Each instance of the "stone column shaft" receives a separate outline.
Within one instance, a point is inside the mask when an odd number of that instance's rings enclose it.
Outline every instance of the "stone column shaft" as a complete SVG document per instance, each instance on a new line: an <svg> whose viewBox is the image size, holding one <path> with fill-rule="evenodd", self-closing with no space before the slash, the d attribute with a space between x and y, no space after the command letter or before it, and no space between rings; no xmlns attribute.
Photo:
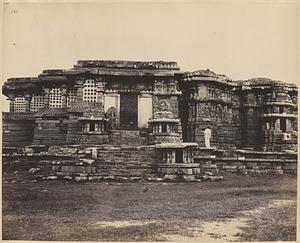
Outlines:
<svg viewBox="0 0 300 243"><path fill-rule="evenodd" d="M62 88L62 94L61 92L62 97L61 95L62 99L62 108L66 108L67 106L67 89L66 88Z"/></svg>
<svg viewBox="0 0 300 243"><path fill-rule="evenodd" d="M83 80L78 80L74 83L76 83L74 87L75 87L77 91L76 92L76 102L78 103L82 103L83 101Z"/></svg>
<svg viewBox="0 0 300 243"><path fill-rule="evenodd" d="M25 94L24 99L25 97L25 112L29 112L30 110L30 106L32 97L31 94Z"/></svg>
<svg viewBox="0 0 300 243"><path fill-rule="evenodd" d="M176 163L176 151L172 151L172 157L171 161L172 163Z"/></svg>
<svg viewBox="0 0 300 243"><path fill-rule="evenodd" d="M16 99L12 98L8 98L9 102L9 110L10 112L14 112L14 100Z"/></svg>
<svg viewBox="0 0 300 243"><path fill-rule="evenodd" d="M50 89L48 88L44 88L44 108L49 108L49 99Z"/></svg>

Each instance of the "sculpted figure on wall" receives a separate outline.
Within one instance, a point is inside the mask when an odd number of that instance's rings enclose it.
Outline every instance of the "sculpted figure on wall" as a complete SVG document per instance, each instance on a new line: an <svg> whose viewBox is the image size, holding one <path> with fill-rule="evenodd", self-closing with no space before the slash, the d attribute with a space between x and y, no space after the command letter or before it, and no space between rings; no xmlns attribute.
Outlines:
<svg viewBox="0 0 300 243"><path fill-rule="evenodd" d="M210 110L208 105L206 104L205 104L203 112L204 114L204 116L210 116L209 113L210 115Z"/></svg>
<svg viewBox="0 0 300 243"><path fill-rule="evenodd" d="M229 122L231 120L232 112L230 108L228 108L225 104L224 109L224 113L223 111L224 117L224 122Z"/></svg>
<svg viewBox="0 0 300 243"><path fill-rule="evenodd" d="M172 81L168 84L168 88L170 92L176 92L177 90L177 81L173 80L170 80Z"/></svg>
<svg viewBox="0 0 300 243"><path fill-rule="evenodd" d="M215 89L214 91L214 95L215 99L221 99L221 94L222 94L220 90L219 89Z"/></svg>
<svg viewBox="0 0 300 243"><path fill-rule="evenodd" d="M224 117L223 108L221 104L218 104L217 107L217 121L218 123L224 121Z"/></svg>
<svg viewBox="0 0 300 243"><path fill-rule="evenodd" d="M239 116L237 112L232 112L232 120L234 124L239 124L240 120L239 122Z"/></svg>
<svg viewBox="0 0 300 243"><path fill-rule="evenodd" d="M210 148L211 133L212 133L210 128L208 127L203 130L204 136L205 146L206 148Z"/></svg>
<svg viewBox="0 0 300 243"><path fill-rule="evenodd" d="M117 125L117 110L116 108L112 106L112 107L109 108L106 114L107 120L108 118L108 123L111 129L116 129Z"/></svg>
<svg viewBox="0 0 300 243"><path fill-rule="evenodd" d="M155 81L154 88L155 91L158 92L163 92L164 90L164 85L162 81Z"/></svg>
<svg viewBox="0 0 300 243"><path fill-rule="evenodd" d="M256 105L256 98L254 94L248 94L246 98L246 103L252 105Z"/></svg>
<svg viewBox="0 0 300 243"><path fill-rule="evenodd" d="M278 106L274 106L273 109L273 113L279 113L280 111L280 110Z"/></svg>
<svg viewBox="0 0 300 243"><path fill-rule="evenodd" d="M169 102L165 99L161 99L159 102L158 106L158 110L161 111L170 111L170 106Z"/></svg>

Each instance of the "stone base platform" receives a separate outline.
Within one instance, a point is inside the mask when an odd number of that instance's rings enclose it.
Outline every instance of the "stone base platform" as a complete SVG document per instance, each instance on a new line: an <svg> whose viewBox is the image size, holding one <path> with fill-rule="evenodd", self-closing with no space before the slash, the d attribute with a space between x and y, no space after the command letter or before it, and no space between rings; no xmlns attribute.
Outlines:
<svg viewBox="0 0 300 243"><path fill-rule="evenodd" d="M162 164L158 164L158 174L161 175L187 175L187 176L191 175L195 175L200 174L200 168L198 163L188 163L190 164L182 163L176 163L172 164L164 163L160 163Z"/></svg>
<svg viewBox="0 0 300 243"><path fill-rule="evenodd" d="M266 152L262 151L242 150L237 150L234 157L227 157L215 158L213 161L218 167L221 170L232 172L248 173L257 174L297 174L297 152Z"/></svg>

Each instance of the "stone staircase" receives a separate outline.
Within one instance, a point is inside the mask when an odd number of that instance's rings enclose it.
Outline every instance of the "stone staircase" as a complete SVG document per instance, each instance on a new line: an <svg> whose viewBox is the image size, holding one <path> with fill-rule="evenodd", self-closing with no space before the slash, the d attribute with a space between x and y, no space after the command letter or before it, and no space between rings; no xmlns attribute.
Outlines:
<svg viewBox="0 0 300 243"><path fill-rule="evenodd" d="M146 145L148 142L148 133L144 131L138 130L111 130L109 134L109 143L114 146L137 146Z"/></svg>

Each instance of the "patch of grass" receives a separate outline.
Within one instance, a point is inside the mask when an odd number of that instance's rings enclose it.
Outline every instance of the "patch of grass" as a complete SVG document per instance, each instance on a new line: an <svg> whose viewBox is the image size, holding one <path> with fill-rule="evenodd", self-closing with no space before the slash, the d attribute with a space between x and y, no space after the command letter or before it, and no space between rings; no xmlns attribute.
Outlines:
<svg viewBox="0 0 300 243"><path fill-rule="evenodd" d="M222 220L240 216L241 212L262 206L275 199L296 199L296 177L290 176L272 176L256 177L227 174L224 181L216 182L190 183L118 183L114 182L108 183L102 182L94 183L90 182L82 183L59 181L44 181L31 183L32 178L25 174L21 174L17 176L7 173L4 177L3 190L3 239L10 240L75 240L98 241L151 241L164 240L163 234L180 233L184 235L188 234L187 230L196 220L211 221ZM93 227L97 221L114 221L116 220L127 220L154 221L154 223L138 226L128 226L119 228L111 227ZM285 223L292 225L294 221ZM283 221L290 221L287 217ZM278 229L271 228L276 232ZM10 182L15 179L15 183Z"/></svg>
<svg viewBox="0 0 300 243"><path fill-rule="evenodd" d="M253 215L250 221L250 226L243 228L243 233L239 236L246 241L296 241L296 202L292 203L294 204L287 205L277 208L271 208L267 209L261 214Z"/></svg>

